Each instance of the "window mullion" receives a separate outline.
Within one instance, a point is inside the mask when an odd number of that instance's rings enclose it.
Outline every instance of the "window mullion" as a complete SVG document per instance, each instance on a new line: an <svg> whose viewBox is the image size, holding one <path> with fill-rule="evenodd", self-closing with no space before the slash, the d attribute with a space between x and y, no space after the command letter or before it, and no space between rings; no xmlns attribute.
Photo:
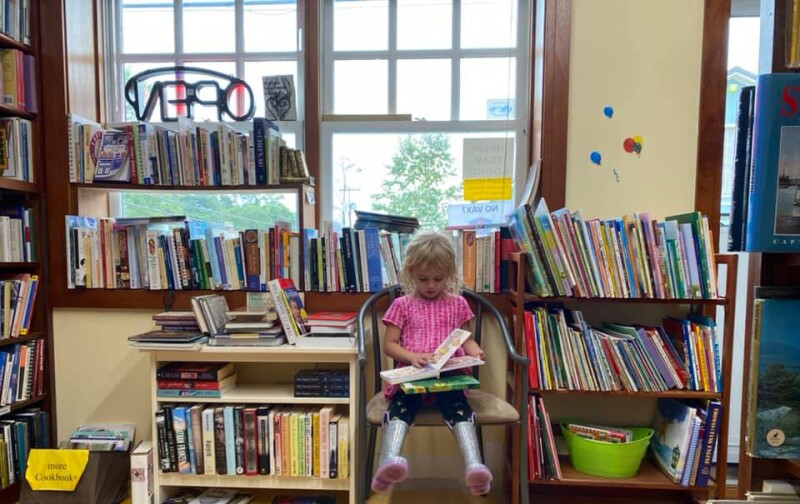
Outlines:
<svg viewBox="0 0 800 504"><path fill-rule="evenodd" d="M458 56L460 48L461 30L461 0L453 0L452 11L452 44L453 56L451 59L451 121L458 121L460 118L460 57Z"/></svg>
<svg viewBox="0 0 800 504"><path fill-rule="evenodd" d="M333 38L334 23L333 14L333 0L325 0L323 8L323 26L322 49L323 68L322 77L323 99L322 113L327 114L331 114L335 112L334 93L334 77Z"/></svg>
<svg viewBox="0 0 800 504"><path fill-rule="evenodd" d="M397 0L389 0L388 23L389 21L388 35L388 113L393 114L397 113L397 20Z"/></svg>
<svg viewBox="0 0 800 504"><path fill-rule="evenodd" d="M183 0L174 0L174 13L173 20L174 18L175 56L175 64L182 64L183 58L182 58L184 50L183 47Z"/></svg>

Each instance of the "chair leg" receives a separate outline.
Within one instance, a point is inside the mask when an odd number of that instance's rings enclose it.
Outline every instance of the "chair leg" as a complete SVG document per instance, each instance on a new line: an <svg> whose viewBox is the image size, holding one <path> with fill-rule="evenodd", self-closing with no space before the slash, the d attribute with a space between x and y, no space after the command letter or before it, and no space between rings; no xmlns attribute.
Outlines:
<svg viewBox="0 0 800 504"><path fill-rule="evenodd" d="M476 430L479 447L481 460L486 465L486 460L484 450L484 446L482 432L482 426L476 423Z"/></svg>
<svg viewBox="0 0 800 504"><path fill-rule="evenodd" d="M368 439L366 463L365 491L365 496L369 496L371 491L371 480L373 472L375 449L378 426L368 425Z"/></svg>

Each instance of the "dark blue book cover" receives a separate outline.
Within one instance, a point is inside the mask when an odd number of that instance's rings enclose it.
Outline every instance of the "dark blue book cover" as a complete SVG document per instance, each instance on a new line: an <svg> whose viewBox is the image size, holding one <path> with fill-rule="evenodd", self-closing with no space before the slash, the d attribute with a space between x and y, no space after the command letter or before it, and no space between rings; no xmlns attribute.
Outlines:
<svg viewBox="0 0 800 504"><path fill-rule="evenodd" d="M785 73L759 75L756 92L753 147L754 151L747 215L746 250L753 252L781 252L800 251L800 74Z"/></svg>
<svg viewBox="0 0 800 504"><path fill-rule="evenodd" d="M753 312L753 324L750 375L750 399L748 419L748 452L751 456L765 458L793 459L800 458L800 380L800 341L797 337L797 314L800 310L800 289L793 298L761 298L757 289Z"/></svg>

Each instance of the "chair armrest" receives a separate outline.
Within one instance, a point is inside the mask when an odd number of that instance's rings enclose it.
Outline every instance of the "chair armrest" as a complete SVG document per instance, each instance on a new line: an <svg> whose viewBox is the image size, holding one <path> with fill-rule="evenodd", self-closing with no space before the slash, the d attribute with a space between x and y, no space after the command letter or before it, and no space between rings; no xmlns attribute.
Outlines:
<svg viewBox="0 0 800 504"><path fill-rule="evenodd" d="M495 317L498 322L508 356L514 361L526 367L530 364L529 359L516 351L510 332L503 316L499 310L490 302L482 296L468 289L462 289L462 293L467 299L471 299L481 304L484 308L489 310Z"/></svg>

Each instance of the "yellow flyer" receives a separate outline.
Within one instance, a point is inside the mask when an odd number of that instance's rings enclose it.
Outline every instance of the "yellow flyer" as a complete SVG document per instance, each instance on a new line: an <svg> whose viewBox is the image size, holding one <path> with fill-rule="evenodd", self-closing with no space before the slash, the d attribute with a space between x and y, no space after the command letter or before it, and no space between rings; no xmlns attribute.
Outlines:
<svg viewBox="0 0 800 504"><path fill-rule="evenodd" d="M32 449L29 454L25 476L31 488L36 491L74 491L88 463L89 450L66 450L44 449Z"/></svg>

